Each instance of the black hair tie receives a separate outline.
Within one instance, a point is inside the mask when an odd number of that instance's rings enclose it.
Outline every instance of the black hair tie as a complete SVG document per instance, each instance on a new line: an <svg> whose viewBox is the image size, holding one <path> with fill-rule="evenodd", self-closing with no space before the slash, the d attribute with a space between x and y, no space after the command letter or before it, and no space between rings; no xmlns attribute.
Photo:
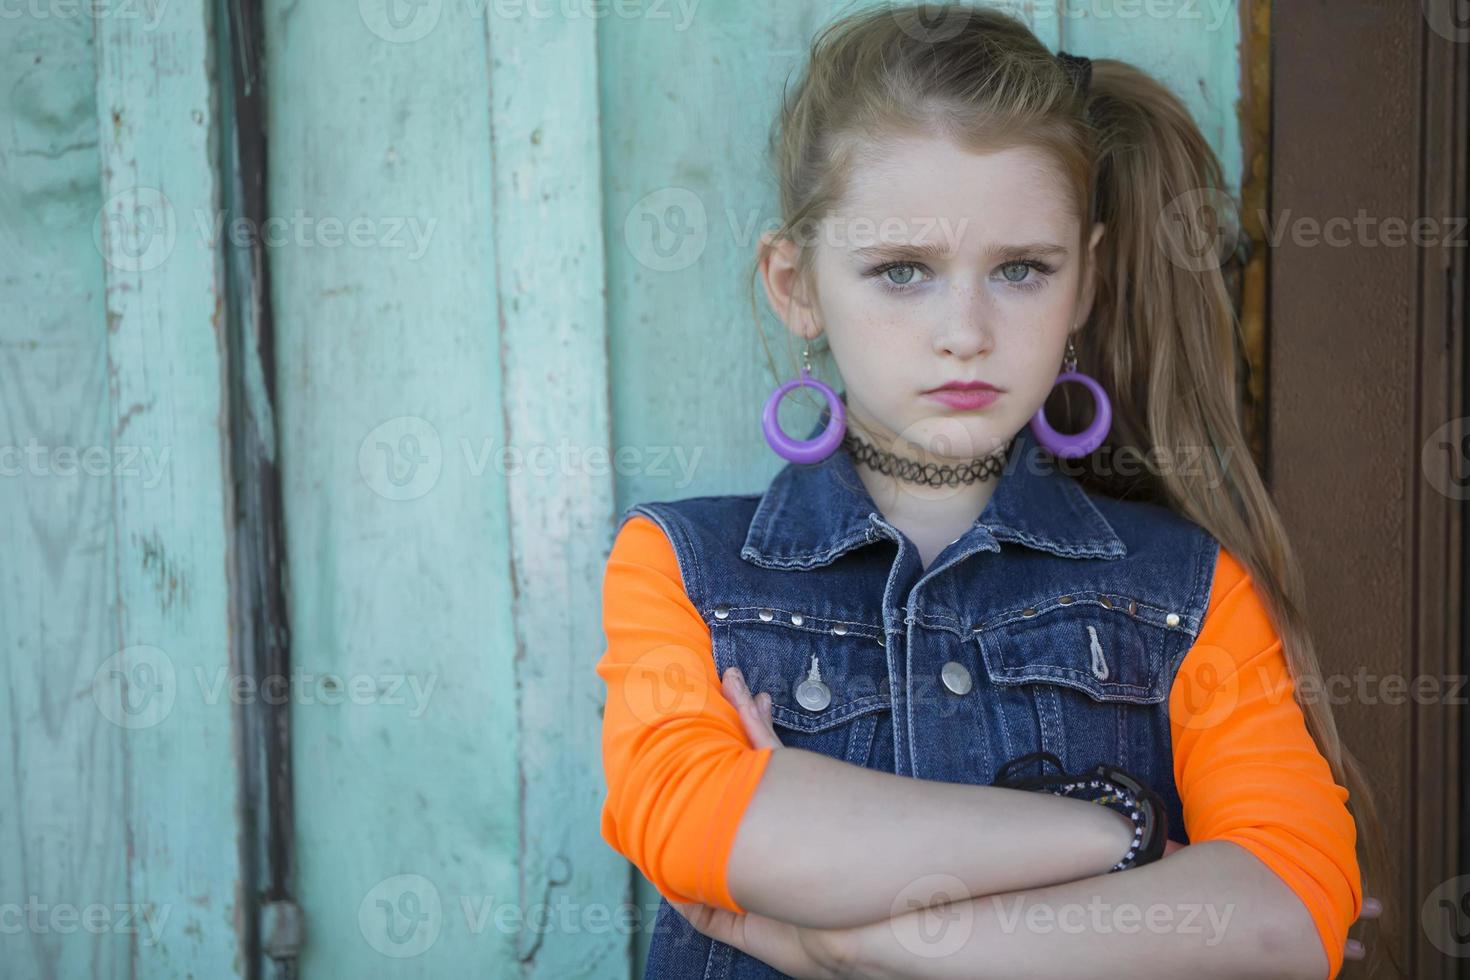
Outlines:
<svg viewBox="0 0 1470 980"><path fill-rule="evenodd" d="M1092 60L1084 56L1073 55L1063 51L1058 51L1056 57L1068 75L1078 93L1084 98L1089 94L1092 74Z"/></svg>

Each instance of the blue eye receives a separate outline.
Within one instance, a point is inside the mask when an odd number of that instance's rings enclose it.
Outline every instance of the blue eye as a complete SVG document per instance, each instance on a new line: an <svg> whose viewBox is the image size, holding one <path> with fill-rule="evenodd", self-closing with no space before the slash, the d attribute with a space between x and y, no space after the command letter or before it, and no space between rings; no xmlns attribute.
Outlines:
<svg viewBox="0 0 1470 980"><path fill-rule="evenodd" d="M1043 288L1047 280L1054 271L1052 267L1041 261L1029 259L1006 262L1001 267L1003 280L1021 290L1033 290ZM1029 275L1034 271L1036 276ZM1020 275L1012 275L1013 271Z"/></svg>
<svg viewBox="0 0 1470 980"><path fill-rule="evenodd" d="M915 281L920 266L916 263L899 261L886 263L868 271L865 275L878 280L880 286L886 291L892 293L901 293L908 292Z"/></svg>

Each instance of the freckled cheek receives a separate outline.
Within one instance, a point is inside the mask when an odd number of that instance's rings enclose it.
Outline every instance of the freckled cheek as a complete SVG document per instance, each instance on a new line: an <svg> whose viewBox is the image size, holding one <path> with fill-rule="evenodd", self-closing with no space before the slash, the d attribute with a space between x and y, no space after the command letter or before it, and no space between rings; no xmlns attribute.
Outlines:
<svg viewBox="0 0 1470 980"><path fill-rule="evenodd" d="M923 333L897 316L852 311L847 319L832 328L830 340L838 366L847 382L860 389L871 392L884 392L894 388L894 382L912 376L920 378L929 376L926 371L916 366L931 356Z"/></svg>
<svg viewBox="0 0 1470 980"><path fill-rule="evenodd" d="M994 340L996 360L1004 364L1008 382L1013 389L1039 391L1049 388L1055 376L1061 369L1062 352L1065 346L1066 322L1050 318L1027 317L1009 320L997 326Z"/></svg>
<svg viewBox="0 0 1470 980"><path fill-rule="evenodd" d="M849 302L844 305L840 312L840 319L834 318L835 326L834 333L840 332L849 348L863 348L874 345L889 349L899 349L914 342L920 335L910 315L907 319L900 311L885 311L875 308L873 303Z"/></svg>

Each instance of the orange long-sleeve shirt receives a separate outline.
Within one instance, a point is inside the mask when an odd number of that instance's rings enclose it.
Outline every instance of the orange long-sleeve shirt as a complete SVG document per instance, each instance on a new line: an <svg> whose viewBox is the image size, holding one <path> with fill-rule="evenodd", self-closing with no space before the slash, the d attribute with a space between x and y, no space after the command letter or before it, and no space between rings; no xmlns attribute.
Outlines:
<svg viewBox="0 0 1470 980"><path fill-rule="evenodd" d="M725 870L738 826L774 749L753 749L731 704L724 698L713 658L710 629L687 597L673 547L657 524L637 514L622 526L609 556L604 579L603 614L608 647L595 669L607 685L602 748L608 791L601 814L601 835L671 900L697 902L745 913L729 892ZM1329 961L1329 980L1339 974L1348 930L1361 911L1362 893L1355 851L1356 826L1346 806L1347 789L1337 783L1306 727L1278 637L1247 571L1225 548L1220 549L1205 619L1175 678L1168 700L1176 784L1190 841L1232 840L1264 862L1300 897L1314 921Z"/></svg>

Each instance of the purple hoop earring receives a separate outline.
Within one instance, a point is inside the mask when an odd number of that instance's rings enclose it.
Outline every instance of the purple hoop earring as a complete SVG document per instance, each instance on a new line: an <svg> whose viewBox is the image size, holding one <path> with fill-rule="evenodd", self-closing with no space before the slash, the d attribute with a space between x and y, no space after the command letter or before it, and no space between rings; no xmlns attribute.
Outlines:
<svg viewBox="0 0 1470 980"><path fill-rule="evenodd" d="M765 402L762 419L763 432L768 443L779 456L797 463L814 463L826 458L841 444L845 434L845 405L835 391L829 386L811 375L809 350L804 345L802 370L800 376L779 386ZM830 420L824 431L813 440L799 440L791 438L781 429L778 419L779 404L786 393L800 386L813 387L823 394L828 404Z"/></svg>
<svg viewBox="0 0 1470 980"><path fill-rule="evenodd" d="M1102 386L1093 378L1076 370L1077 362L1073 341L1069 335L1063 370L1056 377L1054 386L1070 381L1076 381L1088 388L1093 397L1095 406L1093 423L1086 429L1076 434L1060 434L1051 426L1045 416L1045 405L1039 408L1028 424L1040 444L1055 455L1064 458L1074 458L1086 455L1100 446L1109 432L1111 421L1111 404Z"/></svg>

